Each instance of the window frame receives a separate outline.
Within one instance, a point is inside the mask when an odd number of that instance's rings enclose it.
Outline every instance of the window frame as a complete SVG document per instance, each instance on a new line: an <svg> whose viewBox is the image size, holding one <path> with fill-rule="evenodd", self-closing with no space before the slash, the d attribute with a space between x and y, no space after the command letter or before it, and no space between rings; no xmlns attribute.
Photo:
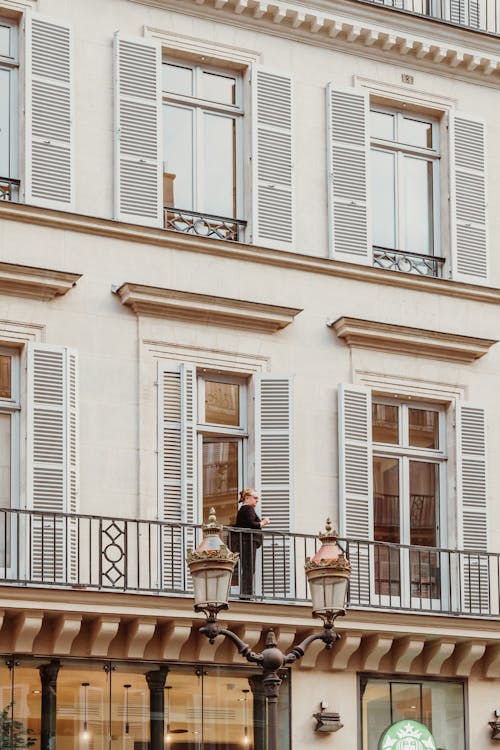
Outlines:
<svg viewBox="0 0 500 750"><path fill-rule="evenodd" d="M9 107L9 127L10 143L8 151L9 155L9 165L8 174L0 174L0 178L18 180L19 176L19 72L19 30L18 23L14 20L0 15L0 26L10 27L11 31L11 54L7 56L0 54L0 69L9 71L10 88Z"/></svg>

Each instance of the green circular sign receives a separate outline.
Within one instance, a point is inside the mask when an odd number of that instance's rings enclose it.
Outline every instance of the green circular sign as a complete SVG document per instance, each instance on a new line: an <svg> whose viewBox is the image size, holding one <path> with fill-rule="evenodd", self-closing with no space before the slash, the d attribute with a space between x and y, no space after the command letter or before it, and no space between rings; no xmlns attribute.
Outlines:
<svg viewBox="0 0 500 750"><path fill-rule="evenodd" d="M385 731L381 738L379 745L379 750L437 750L435 741L427 727L421 723L411 720L403 720L394 724Z"/></svg>

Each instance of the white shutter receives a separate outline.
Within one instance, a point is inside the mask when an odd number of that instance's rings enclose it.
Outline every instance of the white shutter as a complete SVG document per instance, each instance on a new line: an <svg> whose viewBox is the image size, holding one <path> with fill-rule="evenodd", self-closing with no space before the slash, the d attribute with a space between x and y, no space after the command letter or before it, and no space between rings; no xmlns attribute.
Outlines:
<svg viewBox="0 0 500 750"><path fill-rule="evenodd" d="M480 9L478 0L450 0L450 22L476 29L480 29Z"/></svg>
<svg viewBox="0 0 500 750"><path fill-rule="evenodd" d="M74 165L73 150L74 146L73 81L73 39L71 30L67 25L36 15L27 14L26 19L26 175L25 202L51 208L74 210Z"/></svg>
<svg viewBox="0 0 500 750"><path fill-rule="evenodd" d="M163 225L161 126L161 91L160 86L161 56L158 44L141 38L127 38L117 33L114 38L115 86L115 216L117 220L158 227Z"/></svg>
<svg viewBox="0 0 500 750"><path fill-rule="evenodd" d="M348 552L352 567L350 582L350 600L356 603L370 604L370 544L364 544L362 540L371 540L373 525L373 487L371 394L369 389L347 385L339 385L338 421L339 437L339 493L340 535L360 541L350 542Z"/></svg>
<svg viewBox="0 0 500 750"><path fill-rule="evenodd" d="M328 204L330 254L335 259L370 265L372 261L372 252L370 234L368 196L369 135L368 128L369 102L368 93L357 88L340 89L330 83L327 88L328 175L329 179Z"/></svg>
<svg viewBox="0 0 500 750"><path fill-rule="evenodd" d="M461 554L462 592L462 611L474 613L489 612L489 567L486 553L488 549L486 451L485 413L483 408L469 403L457 403L456 419L457 439L457 492L460 548L466 551Z"/></svg>
<svg viewBox="0 0 500 750"><path fill-rule="evenodd" d="M293 90L292 81L289 75L270 71L259 66L254 66L252 77L253 120L252 124L253 142L253 243L286 250L293 250L295 239L294 154L293 119Z"/></svg>
<svg viewBox="0 0 500 750"><path fill-rule="evenodd" d="M488 280L488 241L487 218L485 123L464 115L453 113L450 123L451 165L452 249L452 257L453 279L474 283L483 283Z"/></svg>
<svg viewBox="0 0 500 750"><path fill-rule="evenodd" d="M163 527L161 543L162 578L162 588L185 590L185 550L194 545L194 536L196 485L197 472L196 467L196 369L192 364L158 361L158 497L159 519L169 524ZM179 524L188 524L187 528Z"/></svg>
<svg viewBox="0 0 500 750"><path fill-rule="evenodd" d="M32 515L27 536L30 542L29 558L32 579L47 582L64 582L77 580L78 561L77 556L76 521L56 514L78 512L78 390L76 353L64 347L33 344L28 348L28 410L27 453L28 459L27 500L28 510L46 512L50 515Z"/></svg>
<svg viewBox="0 0 500 750"><path fill-rule="evenodd" d="M262 592L264 596L285 597L291 595L291 584L293 573L289 533L291 529L293 513L293 446L292 423L293 406L291 378L272 375L256 375L255 388L255 424L256 488L260 489L261 503L260 516L271 518L270 532L282 532L283 535L265 534L262 550Z"/></svg>

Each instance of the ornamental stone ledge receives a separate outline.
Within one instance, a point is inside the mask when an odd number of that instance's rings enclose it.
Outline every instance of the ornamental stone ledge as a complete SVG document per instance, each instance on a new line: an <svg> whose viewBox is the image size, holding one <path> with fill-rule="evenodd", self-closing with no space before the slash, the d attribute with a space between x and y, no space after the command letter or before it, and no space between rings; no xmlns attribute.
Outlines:
<svg viewBox="0 0 500 750"><path fill-rule="evenodd" d="M43 268L0 262L0 293L45 301L49 301L58 296L65 295L77 282L81 278L81 274L66 272Z"/></svg>
<svg viewBox="0 0 500 750"><path fill-rule="evenodd" d="M269 333L273 333L289 325L302 310L297 308L286 307L256 302L142 285L127 282L113 289L123 304L129 307L138 315L145 315L196 323L235 327L242 329Z"/></svg>
<svg viewBox="0 0 500 750"><path fill-rule="evenodd" d="M341 317L334 321L328 321L327 325L333 329L339 338L343 338L349 347L354 347L414 355L464 364L469 364L485 355L494 344L499 343L495 340L398 325L365 320L348 317Z"/></svg>

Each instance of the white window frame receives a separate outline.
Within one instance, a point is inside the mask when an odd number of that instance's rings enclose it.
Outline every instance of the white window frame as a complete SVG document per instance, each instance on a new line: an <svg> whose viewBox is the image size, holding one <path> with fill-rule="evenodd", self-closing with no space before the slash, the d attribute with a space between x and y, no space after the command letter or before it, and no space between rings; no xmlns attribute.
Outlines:
<svg viewBox="0 0 500 750"><path fill-rule="evenodd" d="M244 94L242 73L227 66L216 67L182 59L163 56L162 64L168 64L191 69L193 73L193 96L188 96L162 91L162 113L163 119L166 105L172 105L193 111L193 138L195 146L193 156L193 192L194 206L190 208L183 206L172 206L180 211L187 210L202 214L207 213L203 207L205 198L203 193L204 177L204 168L203 159L199 156L203 154L204 144L204 133L203 114L207 112L234 119L235 123L235 203L234 216L220 217L230 219L243 219L243 129L244 111L243 106ZM218 75L227 75L235 78L236 86L236 105L215 102L199 98L195 95L201 87L202 74L206 72ZM168 171L168 153L164 166L164 171Z"/></svg>
<svg viewBox="0 0 500 750"><path fill-rule="evenodd" d="M10 129L9 168L8 174L0 174L0 178L19 179L19 64L19 31L18 24L13 20L0 16L0 25L10 28L12 32L11 37L11 54L7 56L0 55L0 68L9 71L11 75L9 123Z"/></svg>
<svg viewBox="0 0 500 750"><path fill-rule="evenodd" d="M440 167L441 154L439 132L439 119L426 114L404 109L404 105L389 107L370 101L370 112L377 112L393 115L395 124L395 136L393 141L374 137L370 132L370 153L375 150L395 154L395 225L396 248L386 248L395 252L422 254L417 251L406 249L405 205L406 207L404 160L405 156L412 156L433 164L432 176L433 186L432 206L433 218L433 251L429 257L440 257L441 253L440 230L440 204L441 200ZM398 140L398 133L403 119L410 119L431 124L432 128L432 141L435 147L430 149L413 146L402 142Z"/></svg>

